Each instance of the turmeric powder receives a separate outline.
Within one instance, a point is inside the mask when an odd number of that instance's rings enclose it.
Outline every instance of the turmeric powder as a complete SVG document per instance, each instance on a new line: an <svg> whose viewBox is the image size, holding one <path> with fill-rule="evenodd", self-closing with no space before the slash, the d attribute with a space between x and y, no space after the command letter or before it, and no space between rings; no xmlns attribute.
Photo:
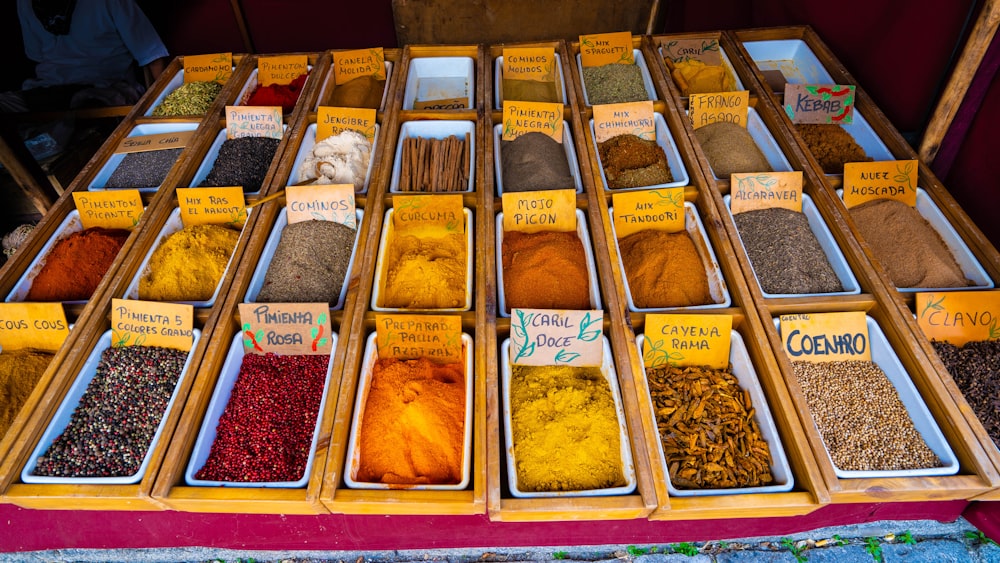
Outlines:
<svg viewBox="0 0 1000 563"><path fill-rule="evenodd" d="M223 226L202 224L190 226L172 234L154 251L140 280L138 292L140 300L165 301L208 301L212 296L221 279L239 239L239 232Z"/></svg>
<svg viewBox="0 0 1000 563"><path fill-rule="evenodd" d="M447 309L463 307L466 301L467 275L467 241L465 233L443 232L438 237L421 228L397 230L391 233L384 254L384 289L379 305L388 308L421 309Z"/></svg>

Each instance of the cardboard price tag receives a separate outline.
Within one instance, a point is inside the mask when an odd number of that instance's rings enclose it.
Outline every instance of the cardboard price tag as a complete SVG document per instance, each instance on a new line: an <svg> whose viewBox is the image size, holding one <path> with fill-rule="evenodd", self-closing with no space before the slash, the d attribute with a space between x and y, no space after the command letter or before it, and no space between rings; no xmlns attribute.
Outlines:
<svg viewBox="0 0 1000 563"><path fill-rule="evenodd" d="M501 139L505 141L511 141L526 133L533 132L542 132L561 144L563 141L563 105L558 103L534 102L506 102L503 107L503 125Z"/></svg>
<svg viewBox="0 0 1000 563"><path fill-rule="evenodd" d="M646 368L654 368L672 366L686 367L691 366L705 366L715 369L724 369L728 367L731 343L732 317L727 315L663 314L650 314L646 316L644 331L643 361Z"/></svg>
<svg viewBox="0 0 1000 563"><path fill-rule="evenodd" d="M464 349L463 351L461 317L457 315L417 315L395 314L376 314L376 342L379 358L413 359L423 357L442 363L464 362Z"/></svg>
<svg viewBox="0 0 1000 563"><path fill-rule="evenodd" d="M506 192L502 194L503 218L503 228L505 232L516 231L531 233L546 231L567 232L576 230L576 194L574 190L550 190L530 192Z"/></svg>
<svg viewBox="0 0 1000 563"><path fill-rule="evenodd" d="M232 139L244 137L261 137L281 139L283 135L282 107L278 106L226 106L226 123L227 139Z"/></svg>
<svg viewBox="0 0 1000 563"><path fill-rule="evenodd" d="M335 85L341 85L361 76L371 76L376 80L386 80L385 62L384 51L382 47L344 51L337 51L333 53L333 68Z"/></svg>
<svg viewBox="0 0 1000 563"><path fill-rule="evenodd" d="M165 133L148 135L128 137L123 138L116 147L114 151L116 154L162 150L185 147L194 135L195 130Z"/></svg>
<svg viewBox="0 0 1000 563"><path fill-rule="evenodd" d="M21 303L9 302L0 304L0 351L28 348L53 351L59 350L69 333L69 327L62 304L58 302L36 303Z"/></svg>
<svg viewBox="0 0 1000 563"><path fill-rule="evenodd" d="M616 192L612 194L614 209L613 218L616 236L619 240L637 232L645 230L657 230L674 233L685 230L685 204L683 187L627 192Z"/></svg>
<svg viewBox="0 0 1000 563"><path fill-rule="evenodd" d="M556 74L555 69L556 60L554 50L550 47L540 47L532 48L528 47L512 48L506 48L502 49L503 63L503 79L508 80L529 80L541 82L554 82Z"/></svg>
<svg viewBox="0 0 1000 563"><path fill-rule="evenodd" d="M632 38L631 33L626 31L600 34L584 35L579 36L581 62L582 66L587 67L602 66L608 64L635 64Z"/></svg>
<svg viewBox="0 0 1000 563"><path fill-rule="evenodd" d="M851 360L871 361L870 344L865 312L860 311L828 313L781 315L780 320L780 330L783 348L791 361L825 362Z"/></svg>
<svg viewBox="0 0 1000 563"><path fill-rule="evenodd" d="M405 229L417 226L442 228L449 232L465 233L465 225L463 201L461 194L448 194L444 195L396 195L392 196L393 208L393 226L398 229Z"/></svg>
<svg viewBox="0 0 1000 563"><path fill-rule="evenodd" d="M339 133L345 130L353 130L365 135L369 142L374 143L376 128L376 110L361 108L340 108L324 106L320 106L317 111L316 143Z"/></svg>
<svg viewBox="0 0 1000 563"><path fill-rule="evenodd" d="M731 194L730 207L733 214L760 209L776 207L801 212L802 206L802 171L783 172L731 174Z"/></svg>
<svg viewBox="0 0 1000 563"><path fill-rule="evenodd" d="M73 191L73 197L83 228L101 227L109 229L125 229L130 230L138 224L144 211L140 193L137 189L87 192Z"/></svg>
<svg viewBox="0 0 1000 563"><path fill-rule="evenodd" d="M704 38L678 39L674 40L662 40L660 44L664 57L674 62L697 60L708 66L718 66L722 64L721 48L717 39L708 37Z"/></svg>
<svg viewBox="0 0 1000 563"><path fill-rule="evenodd" d="M356 207L353 184L338 184L334 185L304 186L287 186L286 191L286 200L287 220L289 224L311 220L328 221L340 223L352 228L357 229Z"/></svg>
<svg viewBox="0 0 1000 563"><path fill-rule="evenodd" d="M918 179L918 160L903 160L898 161L864 162L852 162L844 164L843 199L846 207L851 208L865 202L876 199L893 199L898 200L912 207L916 205L916 191Z"/></svg>
<svg viewBox="0 0 1000 563"><path fill-rule="evenodd" d="M917 321L925 336L931 340L945 341L959 347L969 342L1000 339L1000 291L962 291L960 292L921 292L916 294L916 305Z"/></svg>
<svg viewBox="0 0 1000 563"><path fill-rule="evenodd" d="M749 92L745 91L714 93L698 93L689 95L689 107L688 116L694 129L717 122L727 122L737 124L746 129L748 120Z"/></svg>
<svg viewBox="0 0 1000 563"><path fill-rule="evenodd" d="M797 124L814 123L852 123L855 95L855 87L851 85L811 85L786 83L784 87L784 110L793 123Z"/></svg>
<svg viewBox="0 0 1000 563"><path fill-rule="evenodd" d="M631 134L645 140L656 140L656 132L652 101L641 101L618 104L593 105L593 114L595 139L599 144L618 135Z"/></svg>
<svg viewBox="0 0 1000 563"><path fill-rule="evenodd" d="M287 355L330 355L332 350L331 326L328 303L240 303L238 307L245 352L260 354L272 353Z"/></svg>
<svg viewBox="0 0 1000 563"><path fill-rule="evenodd" d="M184 82L214 82L225 84L231 76L233 71L232 52L200 55L191 55L183 57Z"/></svg>
<svg viewBox="0 0 1000 563"><path fill-rule="evenodd" d="M157 346L189 351L193 342L193 306L186 304L118 299L113 299L111 324L112 334L112 347L132 346Z"/></svg>
<svg viewBox="0 0 1000 563"><path fill-rule="evenodd" d="M603 359L603 310L554 310L512 309L510 340L510 360L512 364L530 365L600 366Z"/></svg>
<svg viewBox="0 0 1000 563"><path fill-rule="evenodd" d="M308 57L304 55L287 55L258 58L258 74L257 79L259 84L265 86L274 84L287 85L303 74L308 73Z"/></svg>
<svg viewBox="0 0 1000 563"><path fill-rule="evenodd" d="M176 188L181 219L184 226L190 226L200 224L210 224L225 225L241 229L247 218L248 214L242 187L230 187L198 188Z"/></svg>

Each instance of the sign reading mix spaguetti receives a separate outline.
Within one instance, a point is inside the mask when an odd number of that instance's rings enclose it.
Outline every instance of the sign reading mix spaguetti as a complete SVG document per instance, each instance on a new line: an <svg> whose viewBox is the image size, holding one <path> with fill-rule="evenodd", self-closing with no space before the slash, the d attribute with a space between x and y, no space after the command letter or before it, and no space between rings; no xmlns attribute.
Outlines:
<svg viewBox="0 0 1000 563"><path fill-rule="evenodd" d="M514 308L512 312L510 322L510 360L511 364L528 365L601 366L603 359L603 310L551 310Z"/></svg>

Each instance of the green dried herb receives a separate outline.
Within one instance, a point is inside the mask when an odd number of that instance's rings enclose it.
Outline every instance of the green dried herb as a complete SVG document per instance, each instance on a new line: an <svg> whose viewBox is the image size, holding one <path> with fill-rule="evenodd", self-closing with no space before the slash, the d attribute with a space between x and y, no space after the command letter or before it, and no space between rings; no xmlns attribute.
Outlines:
<svg viewBox="0 0 1000 563"><path fill-rule="evenodd" d="M155 108L152 115L160 117L187 115L202 115L206 113L216 97L221 91L223 86L217 82L203 81L185 83L166 96L160 105Z"/></svg>

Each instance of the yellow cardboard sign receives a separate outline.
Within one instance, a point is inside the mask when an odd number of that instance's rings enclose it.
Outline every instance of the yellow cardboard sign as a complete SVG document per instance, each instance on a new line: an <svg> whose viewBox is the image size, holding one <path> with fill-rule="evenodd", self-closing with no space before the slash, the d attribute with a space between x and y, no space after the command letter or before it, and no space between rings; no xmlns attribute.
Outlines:
<svg viewBox="0 0 1000 563"><path fill-rule="evenodd" d="M201 224L209 224L226 225L236 228L241 228L245 222L248 214L242 187L186 188L176 188L182 223L186 226Z"/></svg>
<svg viewBox="0 0 1000 563"><path fill-rule="evenodd" d="M376 128L376 110L363 108L345 108L322 106L317 108L317 116L316 143L345 130L353 130L366 136L370 142L374 143Z"/></svg>
<svg viewBox="0 0 1000 563"><path fill-rule="evenodd" d="M731 174L731 196L730 207L733 214L749 211L776 207L801 212L802 206L802 171L792 171L790 172L771 172Z"/></svg>
<svg viewBox="0 0 1000 563"><path fill-rule="evenodd" d="M288 85L298 77L308 72L308 60L306 55L289 55L262 57L258 58L258 84L265 86L275 84Z"/></svg>
<svg viewBox="0 0 1000 563"><path fill-rule="evenodd" d="M126 137L121 140L115 149L113 153L129 153L171 149L185 147L194 135L194 130L184 131L138 136Z"/></svg>
<svg viewBox="0 0 1000 563"><path fill-rule="evenodd" d="M728 315L680 314L648 314L645 318L643 356L644 367L655 368L670 366L686 367L691 366L707 366L714 369L726 369L729 363L732 332L732 317Z"/></svg>
<svg viewBox="0 0 1000 563"><path fill-rule="evenodd" d="M743 89L743 91L712 93L698 93L689 95L689 107L688 116L694 129L717 122L727 122L737 124L746 129L748 120L749 92Z"/></svg>
<svg viewBox="0 0 1000 563"><path fill-rule="evenodd" d="M287 223L291 224L311 220L328 221L340 223L352 228L357 229L356 207L353 184L332 184L328 185L304 186L287 186L286 192Z"/></svg>
<svg viewBox="0 0 1000 563"><path fill-rule="evenodd" d="M652 101L641 101L617 104L593 105L594 134L596 142L601 143L618 135L631 134L645 140L656 140L656 130Z"/></svg>
<svg viewBox="0 0 1000 563"><path fill-rule="evenodd" d="M130 230L137 225L143 213L144 209L140 193L137 189L102 191L85 192L73 191L73 197L83 228L100 227L111 229L126 229Z"/></svg>
<svg viewBox="0 0 1000 563"><path fill-rule="evenodd" d="M376 344L379 358L413 359L423 357L442 363L464 362L464 354L473 352L463 350L461 316L455 315L376 314Z"/></svg>
<svg viewBox="0 0 1000 563"><path fill-rule="evenodd" d="M333 68L335 85L340 85L362 76L371 76L377 80L386 80L385 60L383 47L344 51L337 51L333 53Z"/></svg>
<svg viewBox="0 0 1000 563"><path fill-rule="evenodd" d="M603 359L603 310L547 310L514 308L512 312L510 323L510 363L521 365L601 366Z"/></svg>
<svg viewBox="0 0 1000 563"><path fill-rule="evenodd" d="M694 38L661 40L660 45L664 58L674 62L697 60L708 66L718 66L722 64L721 48L718 39L710 37Z"/></svg>
<svg viewBox="0 0 1000 563"><path fill-rule="evenodd" d="M508 80L529 80L541 82L554 82L556 74L555 70L556 60L553 47L526 47L508 48L502 49L503 63L503 79Z"/></svg>
<svg viewBox="0 0 1000 563"><path fill-rule="evenodd" d="M190 351L193 341L193 306L188 304L129 300L113 298L111 317L112 347L135 346L159 346L186 351Z"/></svg>
<svg viewBox="0 0 1000 563"><path fill-rule="evenodd" d="M961 346L969 342L1000 339L1000 291L962 291L958 292L920 292L916 294L916 311L918 324L928 339L948 342L956 346Z"/></svg>
<svg viewBox="0 0 1000 563"><path fill-rule="evenodd" d="M559 103L509 101L503 105L503 126L501 138L505 141L511 141L526 133L533 132L542 132L562 144L563 132L563 105Z"/></svg>
<svg viewBox="0 0 1000 563"><path fill-rule="evenodd" d="M781 315L780 320L780 333L783 349L791 361L826 362L852 360L871 361L870 339L864 311Z"/></svg>
<svg viewBox="0 0 1000 563"><path fill-rule="evenodd" d="M579 36L581 61L582 67L589 67L602 66L608 64L635 64L632 36L629 31L598 34L584 35Z"/></svg>
<svg viewBox="0 0 1000 563"><path fill-rule="evenodd" d="M445 194L443 195L396 195L392 196L393 208L393 226L397 229L403 229L421 227L438 227L450 232L465 233L465 221L462 194Z"/></svg>
<svg viewBox="0 0 1000 563"><path fill-rule="evenodd" d="M232 52L200 55L188 55L183 58L184 82L216 82L224 85L231 76L233 71Z"/></svg>
<svg viewBox="0 0 1000 563"><path fill-rule="evenodd" d="M0 303L0 351L28 348L53 351L59 350L69 333L69 327L62 304L58 302L40 303L11 303Z"/></svg>
<svg viewBox="0 0 1000 563"><path fill-rule="evenodd" d="M504 211L503 228L505 232L516 231L531 233L545 231L568 232L577 230L576 203L576 194L574 190L564 189L527 192L506 192L502 194L502 206Z"/></svg>
<svg viewBox="0 0 1000 563"><path fill-rule="evenodd" d="M876 199L893 199L898 200L912 207L916 205L916 199L918 176L918 167L917 160L901 160L899 161L862 162L850 162L844 164L843 198L846 207L851 208L864 202Z"/></svg>
<svg viewBox="0 0 1000 563"><path fill-rule="evenodd" d="M289 355L330 355L332 350L332 333L328 303L240 303L238 307L245 352L259 354L271 353Z"/></svg>
<svg viewBox="0 0 1000 563"><path fill-rule="evenodd" d="M817 123L842 123L847 124L852 123L855 97L855 86L830 84L815 85L786 83L784 87L784 106L785 112L794 124Z"/></svg>
<svg viewBox="0 0 1000 563"><path fill-rule="evenodd" d="M232 139L244 137L261 137L281 139L283 134L282 108L278 106L226 106L226 123L227 139Z"/></svg>
<svg viewBox="0 0 1000 563"><path fill-rule="evenodd" d="M613 218L616 236L619 240L637 232L645 230L656 230L674 233L685 230L685 210L684 189L680 187L663 189L620 192L613 193L612 197L614 209Z"/></svg>

